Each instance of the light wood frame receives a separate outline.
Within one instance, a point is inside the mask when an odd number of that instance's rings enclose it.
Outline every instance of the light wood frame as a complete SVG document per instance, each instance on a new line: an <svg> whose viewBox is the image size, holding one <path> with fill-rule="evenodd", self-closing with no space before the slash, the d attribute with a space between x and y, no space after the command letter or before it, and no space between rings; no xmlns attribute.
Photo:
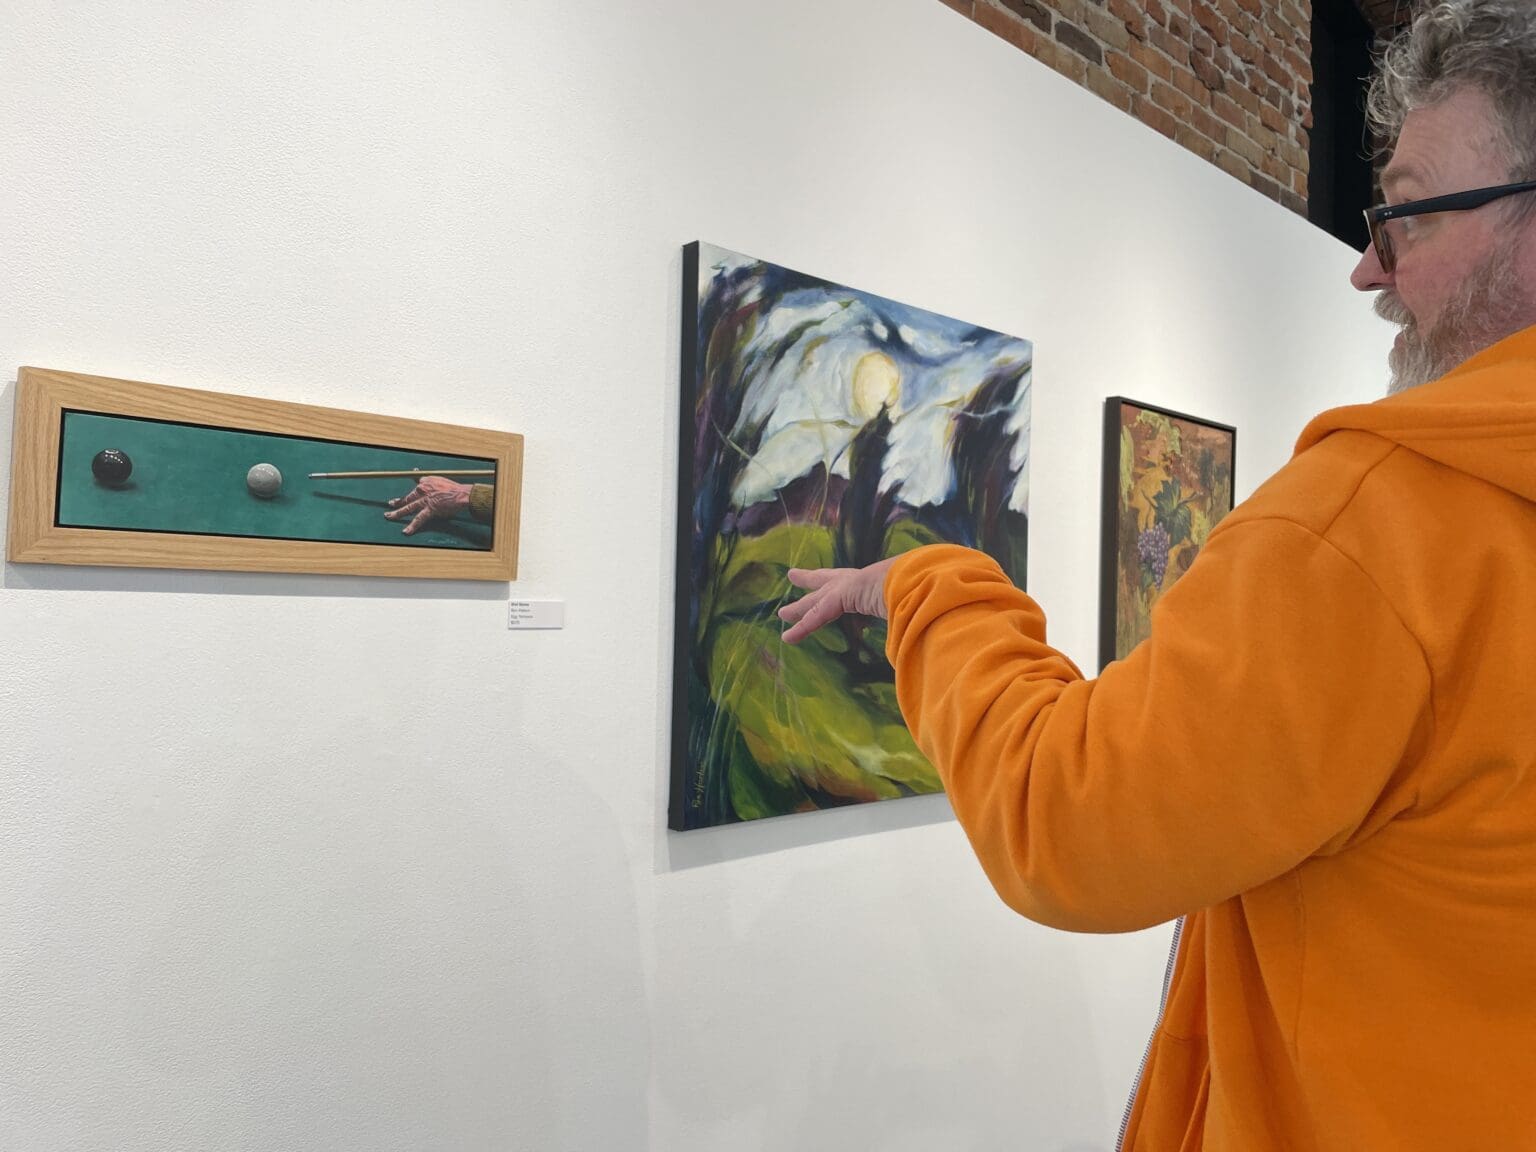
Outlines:
<svg viewBox="0 0 1536 1152"><path fill-rule="evenodd" d="M10 562L306 573L506 581L516 579L523 445L522 435L23 366L18 373L7 550ZM62 424L65 410L172 421L244 431L403 447L416 451L494 459L497 475L491 551L65 527L55 523Z"/></svg>

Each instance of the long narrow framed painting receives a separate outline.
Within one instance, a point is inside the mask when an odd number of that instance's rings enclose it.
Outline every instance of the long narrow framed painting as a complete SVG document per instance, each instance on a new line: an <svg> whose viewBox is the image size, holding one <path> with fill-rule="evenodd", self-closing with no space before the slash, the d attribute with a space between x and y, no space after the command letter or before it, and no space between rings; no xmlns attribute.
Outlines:
<svg viewBox="0 0 1536 1152"><path fill-rule="evenodd" d="M226 394L27 367L18 376L7 557L11 562L350 574L510 581L516 576L522 449L520 435Z"/></svg>
<svg viewBox="0 0 1536 1152"><path fill-rule="evenodd" d="M1150 615L1158 600L1187 569L1204 544L1211 530L1232 510L1236 446L1236 428L1123 397L1111 397L1105 407L1102 497L1099 655L1101 667L1123 657L1150 634Z"/></svg>
<svg viewBox="0 0 1536 1152"><path fill-rule="evenodd" d="M938 791L942 782L914 744L897 707L883 621L846 618L796 646L783 645L778 610L794 594L785 576L790 567L862 566L928 543L952 542L987 550L1021 588L1026 580L1032 343L701 242L684 247L683 322L672 782L668 825L683 830Z"/></svg>

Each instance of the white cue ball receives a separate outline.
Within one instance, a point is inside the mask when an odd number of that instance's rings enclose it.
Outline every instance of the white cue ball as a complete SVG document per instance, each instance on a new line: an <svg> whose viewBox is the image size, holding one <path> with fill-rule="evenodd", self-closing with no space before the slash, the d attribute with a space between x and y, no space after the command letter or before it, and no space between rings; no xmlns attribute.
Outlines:
<svg viewBox="0 0 1536 1152"><path fill-rule="evenodd" d="M268 463L258 463L248 470L246 481L248 489L252 495L262 499L270 499L277 495L281 487L282 479L280 471L274 466Z"/></svg>

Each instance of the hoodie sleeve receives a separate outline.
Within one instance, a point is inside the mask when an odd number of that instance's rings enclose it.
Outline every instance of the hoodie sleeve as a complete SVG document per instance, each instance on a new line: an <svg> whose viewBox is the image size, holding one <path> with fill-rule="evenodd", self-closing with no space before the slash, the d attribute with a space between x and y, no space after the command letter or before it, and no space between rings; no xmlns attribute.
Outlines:
<svg viewBox="0 0 1536 1152"><path fill-rule="evenodd" d="M1263 519L1225 525L1155 608L1151 638L1092 681L1046 642L1045 615L985 554L943 544L908 553L887 573L888 644L900 705L919 746L938 768L955 811L994 887L1009 905L1032 920L1075 931L1118 932L1151 926L1244 892L1345 841L1373 811L1424 736L1430 715L1430 675L1421 649L1365 572L1322 537L1288 520Z"/></svg>

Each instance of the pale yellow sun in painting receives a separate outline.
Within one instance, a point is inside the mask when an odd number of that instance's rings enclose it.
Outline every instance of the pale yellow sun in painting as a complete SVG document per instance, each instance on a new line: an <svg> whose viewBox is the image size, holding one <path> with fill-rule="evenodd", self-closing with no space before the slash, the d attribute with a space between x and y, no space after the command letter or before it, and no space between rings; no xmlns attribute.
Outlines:
<svg viewBox="0 0 1536 1152"><path fill-rule="evenodd" d="M900 392L901 374L895 362L883 352L871 351L860 358L853 373L852 398L854 414L867 421L878 415L883 408L894 407Z"/></svg>

